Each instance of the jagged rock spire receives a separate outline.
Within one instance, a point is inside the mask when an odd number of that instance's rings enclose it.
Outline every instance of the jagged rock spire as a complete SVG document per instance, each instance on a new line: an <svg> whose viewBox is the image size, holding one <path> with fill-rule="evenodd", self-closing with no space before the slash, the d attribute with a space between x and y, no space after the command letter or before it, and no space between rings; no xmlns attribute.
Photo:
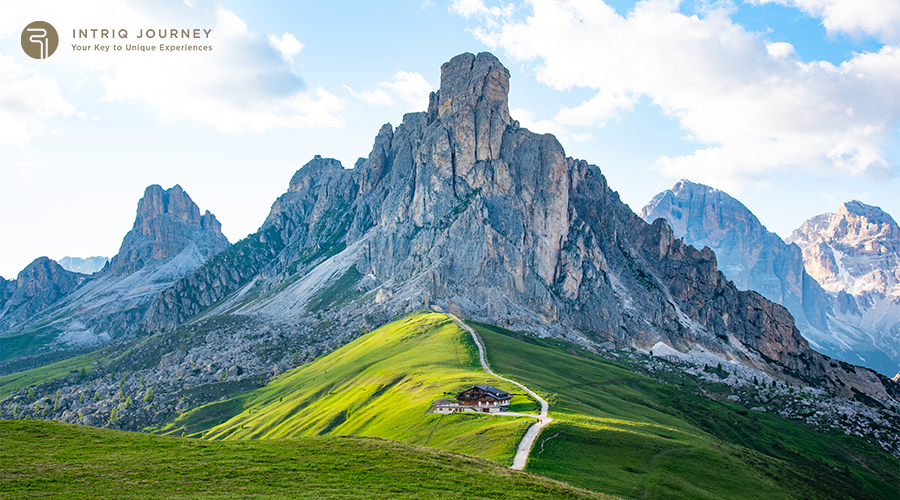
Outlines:
<svg viewBox="0 0 900 500"><path fill-rule="evenodd" d="M503 132L511 122L508 108L509 72L492 53L482 52L476 56L470 53L464 53L453 58L441 66L441 86L437 93L431 93L428 112L429 124L438 118L448 130L453 147L457 174L463 178L476 161L499 159Z"/></svg>
<svg viewBox="0 0 900 500"><path fill-rule="evenodd" d="M118 254L110 261L109 268L113 273L120 274L133 273L153 261L162 261L178 255L191 243L196 243L201 254L206 259L228 246L228 241L221 232L221 225L214 215L207 211L201 215L198 207L180 185L176 185L166 191L158 185L152 185L146 188L144 195L138 203L136 218L132 229L124 238Z"/></svg>

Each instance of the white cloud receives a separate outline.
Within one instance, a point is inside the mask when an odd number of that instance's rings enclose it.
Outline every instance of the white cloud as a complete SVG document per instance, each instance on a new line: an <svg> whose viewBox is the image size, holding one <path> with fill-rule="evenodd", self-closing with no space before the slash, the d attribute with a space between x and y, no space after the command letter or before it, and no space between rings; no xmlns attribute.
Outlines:
<svg viewBox="0 0 900 500"><path fill-rule="evenodd" d="M215 16L216 20L216 33L226 36L236 36L248 34L247 29L247 25L233 12L224 10L222 7L217 7Z"/></svg>
<svg viewBox="0 0 900 500"><path fill-rule="evenodd" d="M421 74L403 71L398 71L391 80L379 83L377 88L373 90L366 90L358 93L346 84L344 86L354 97L374 105L393 105L395 101L394 97L398 98L409 105L410 110L423 111L427 109L429 95L433 88Z"/></svg>
<svg viewBox="0 0 900 500"><path fill-rule="evenodd" d="M749 3L758 5L770 3L796 8L811 16L822 20L823 25L829 33L843 32L859 38L865 35L875 36L884 43L894 44L900 42L900 2L893 0L749 0Z"/></svg>
<svg viewBox="0 0 900 500"><path fill-rule="evenodd" d="M278 49L285 58L289 58L298 53L306 46L299 42L292 34L284 33L280 39L274 35L270 35L268 38L273 46Z"/></svg>
<svg viewBox="0 0 900 500"><path fill-rule="evenodd" d="M764 182L772 172L785 169L833 170L852 174L893 174L898 168L883 156L882 148L900 117L900 48L885 46L879 52L858 54L838 66L825 62L800 62L789 43L769 43L762 34L749 32L731 21L732 4L710 4L702 18L680 14L677 0L643 0L623 17L606 3L574 0L530 0L530 12L521 15L508 5L501 8L479 7L480 2L454 3L457 14L478 18L480 25L473 30L474 35L491 47L505 51L513 59L533 64L538 80L554 89L587 88L596 90L595 97L572 109L563 108L553 121L565 125L600 125L629 111L638 98L646 96L702 146L692 154L673 158L661 157L654 166L672 177L686 177L736 191L748 183Z"/></svg>
<svg viewBox="0 0 900 500"><path fill-rule="evenodd" d="M40 135L46 127L44 119L58 115L67 116L74 114L76 109L64 99L55 80L45 76L16 62L13 57L0 54L0 96L0 145L26 146L33 136Z"/></svg>
<svg viewBox="0 0 900 500"><path fill-rule="evenodd" d="M558 122L569 125L604 125L608 119L620 119L623 111L631 111L637 99L632 93L617 93L606 88L601 88L593 98L574 108L563 108L555 118Z"/></svg>
<svg viewBox="0 0 900 500"><path fill-rule="evenodd" d="M298 53L303 47L295 37L287 33L280 37L264 37L248 32L245 23L235 14L218 7L215 13L215 20L209 40L201 42L213 46L213 51L136 54L119 54L110 72L100 78L107 90L106 100L132 100L146 103L156 109L161 120L190 120L202 122L226 134L259 133L278 127L303 129L343 126L344 120L338 113L344 108L340 99L319 87L314 93L308 92L306 82L293 71L290 56ZM179 75L175 79L164 75Z"/></svg>
<svg viewBox="0 0 900 500"><path fill-rule="evenodd" d="M510 116L519 122L520 126L524 127L533 132L541 134L549 133L561 138L568 136L568 130L563 126L551 120L542 120L536 119L533 112L520 108L515 108L510 110Z"/></svg>
<svg viewBox="0 0 900 500"><path fill-rule="evenodd" d="M453 0L449 8L451 12L453 12L463 17L468 18L481 14L488 14L489 10L482 0Z"/></svg>
<svg viewBox="0 0 900 500"><path fill-rule="evenodd" d="M344 84L344 88L354 97L373 105L392 105L396 102L391 97L384 89L379 87L374 90L367 90L357 93L348 85Z"/></svg>
<svg viewBox="0 0 900 500"><path fill-rule="evenodd" d="M394 76L392 82L384 82L379 85L392 90L401 98L416 110L425 111L428 105L428 98L431 91L432 87L421 74L402 71L398 71Z"/></svg>
<svg viewBox="0 0 900 500"><path fill-rule="evenodd" d="M557 120L543 120L537 119L531 111L520 108L510 109L510 116L519 122L519 125L533 132L543 134L547 133L552 134L563 143L570 141L577 142L585 142L595 139L591 133L574 133Z"/></svg>
<svg viewBox="0 0 900 500"><path fill-rule="evenodd" d="M209 39L190 40L190 45L212 45L212 51L168 52L71 52L67 44L72 41L70 32L60 32L60 52L71 61L77 61L85 77L96 78L105 86L105 99L109 101L132 101L146 104L156 111L161 120L187 120L200 122L228 134L257 133L279 127L296 128L342 127L343 101L321 88L310 90L306 81L294 72L291 58L302 50L303 44L289 33L269 37L248 31L247 24L235 13L209 4L191 7L190 3L176 2L153 6L122 0L102 0L88 7L63 0L48 0L41 2L22 2L6 8L0 22L0 37L18 37L18 30L40 11L52 11L71 26L108 26L128 30L130 37L119 44L181 45L188 40L136 39L141 28L179 24L212 30Z"/></svg>
<svg viewBox="0 0 900 500"><path fill-rule="evenodd" d="M795 49L793 45L789 43L785 42L776 42L772 43L767 43L766 46L767 53L771 56L775 58L784 58L795 55Z"/></svg>

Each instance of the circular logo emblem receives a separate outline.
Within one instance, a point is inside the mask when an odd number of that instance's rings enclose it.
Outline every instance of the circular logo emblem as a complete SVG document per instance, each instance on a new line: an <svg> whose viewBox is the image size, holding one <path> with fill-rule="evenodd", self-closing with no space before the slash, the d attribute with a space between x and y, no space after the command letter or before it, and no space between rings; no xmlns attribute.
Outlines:
<svg viewBox="0 0 900 500"><path fill-rule="evenodd" d="M59 37L57 32L53 26L46 22L42 21L35 21L26 26L21 35L21 44L24 51L27 55L35 59L45 59L52 55L57 49L59 42Z"/></svg>

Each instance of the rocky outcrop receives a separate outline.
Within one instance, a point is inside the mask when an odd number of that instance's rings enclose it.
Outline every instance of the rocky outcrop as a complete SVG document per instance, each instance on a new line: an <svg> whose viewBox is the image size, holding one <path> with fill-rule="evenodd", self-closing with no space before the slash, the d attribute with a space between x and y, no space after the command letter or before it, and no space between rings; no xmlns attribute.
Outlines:
<svg viewBox="0 0 900 500"><path fill-rule="evenodd" d="M57 262L46 257L36 259L20 272L15 283L15 288L5 286L8 297L0 313L0 326L7 328L14 327L67 295L77 288L84 276L63 269Z"/></svg>
<svg viewBox="0 0 900 500"><path fill-rule="evenodd" d="M342 331L363 328L371 318L386 317L429 306L506 327L568 338L579 342L648 349L661 341L682 352L700 348L793 383L812 383L849 395L852 387L882 399L890 397L881 378L865 370L847 371L810 349L787 310L753 292L740 292L717 270L715 254L709 249L698 250L677 239L664 220L648 225L619 200L597 167L568 157L555 137L523 130L508 114L509 73L492 54L460 54L441 67L441 88L431 95L427 111L407 114L397 128L387 124L378 132L372 152L348 171L338 161L316 157L293 176L287 192L276 201L260 231L245 243L250 264L230 276L223 260L214 259L175 286L191 293L168 291L155 301L147 318L153 327L173 326L201 310L208 317L231 315L252 317L272 323L290 324L314 312L324 324L341 324Z"/></svg>
<svg viewBox="0 0 900 500"><path fill-rule="evenodd" d="M110 260L108 257L97 256L85 258L73 257L67 256L59 259L58 263L66 270L83 274L92 274L101 271Z"/></svg>
<svg viewBox="0 0 900 500"><path fill-rule="evenodd" d="M7 280L0 276L0 312L5 308L6 303L9 299L15 292L16 286L16 280Z"/></svg>
<svg viewBox="0 0 900 500"><path fill-rule="evenodd" d="M227 247L229 243L221 231L221 223L208 211L201 215L197 206L178 184L168 190L164 190L158 185L152 185L147 188L137 207L137 213L133 227L126 235L116 256L111 259L108 272L118 275L131 274L154 262L165 261L177 256L190 246L195 246L198 254L203 261Z"/></svg>

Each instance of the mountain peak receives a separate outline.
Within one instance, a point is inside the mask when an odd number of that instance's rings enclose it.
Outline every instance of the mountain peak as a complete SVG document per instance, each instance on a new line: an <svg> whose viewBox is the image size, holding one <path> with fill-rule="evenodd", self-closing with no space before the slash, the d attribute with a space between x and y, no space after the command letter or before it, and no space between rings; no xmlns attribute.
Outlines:
<svg viewBox="0 0 900 500"><path fill-rule="evenodd" d="M110 260L110 267L115 274L127 274L135 272L151 262L166 260L179 254L192 242L196 244L203 257L207 258L228 246L228 241L221 232L221 225L214 215L208 211L201 215L199 208L179 184L167 190L156 184L147 187L138 205L135 221L132 229L125 237L118 254Z"/></svg>
<svg viewBox="0 0 900 500"><path fill-rule="evenodd" d="M467 108L488 108L496 110L509 122L508 104L509 82L510 73L492 53L482 52L476 56L470 53L460 54L441 66L441 86L436 95L436 102L431 102L436 105L439 116L443 118L448 113L454 114Z"/></svg>
<svg viewBox="0 0 900 500"><path fill-rule="evenodd" d="M476 55L465 53L457 56L441 66L441 88L430 96L427 116L429 124L438 118L452 134L454 142L474 144L474 150L464 153L474 153L474 158L466 154L460 159L465 163L499 158L499 150L503 132L512 121L509 114L508 104L509 82L510 73L493 54L483 52Z"/></svg>
<svg viewBox="0 0 900 500"><path fill-rule="evenodd" d="M701 183L696 183L682 177L671 189L671 191L678 193L682 191L699 192L717 192L720 190Z"/></svg>
<svg viewBox="0 0 900 500"><path fill-rule="evenodd" d="M6 304L8 309L3 312L3 320L15 322L21 321L41 310L71 292L80 284L82 276L64 269L55 261L46 257L39 257L32 262L19 273L16 280L15 289Z"/></svg>
<svg viewBox="0 0 900 500"><path fill-rule="evenodd" d="M160 185L154 184L147 187L138 205L137 216L134 227L139 228L144 235L148 234L148 227L149 221L163 214L168 214L184 222L199 224L201 219L199 209L185 192L181 186L177 184L165 191Z"/></svg>
<svg viewBox="0 0 900 500"><path fill-rule="evenodd" d="M896 225L891 216L885 212L879 207L866 204L858 200L853 200L848 202L842 203L838 209L837 214L841 216L845 216L849 215L867 218L870 223L881 224Z"/></svg>

